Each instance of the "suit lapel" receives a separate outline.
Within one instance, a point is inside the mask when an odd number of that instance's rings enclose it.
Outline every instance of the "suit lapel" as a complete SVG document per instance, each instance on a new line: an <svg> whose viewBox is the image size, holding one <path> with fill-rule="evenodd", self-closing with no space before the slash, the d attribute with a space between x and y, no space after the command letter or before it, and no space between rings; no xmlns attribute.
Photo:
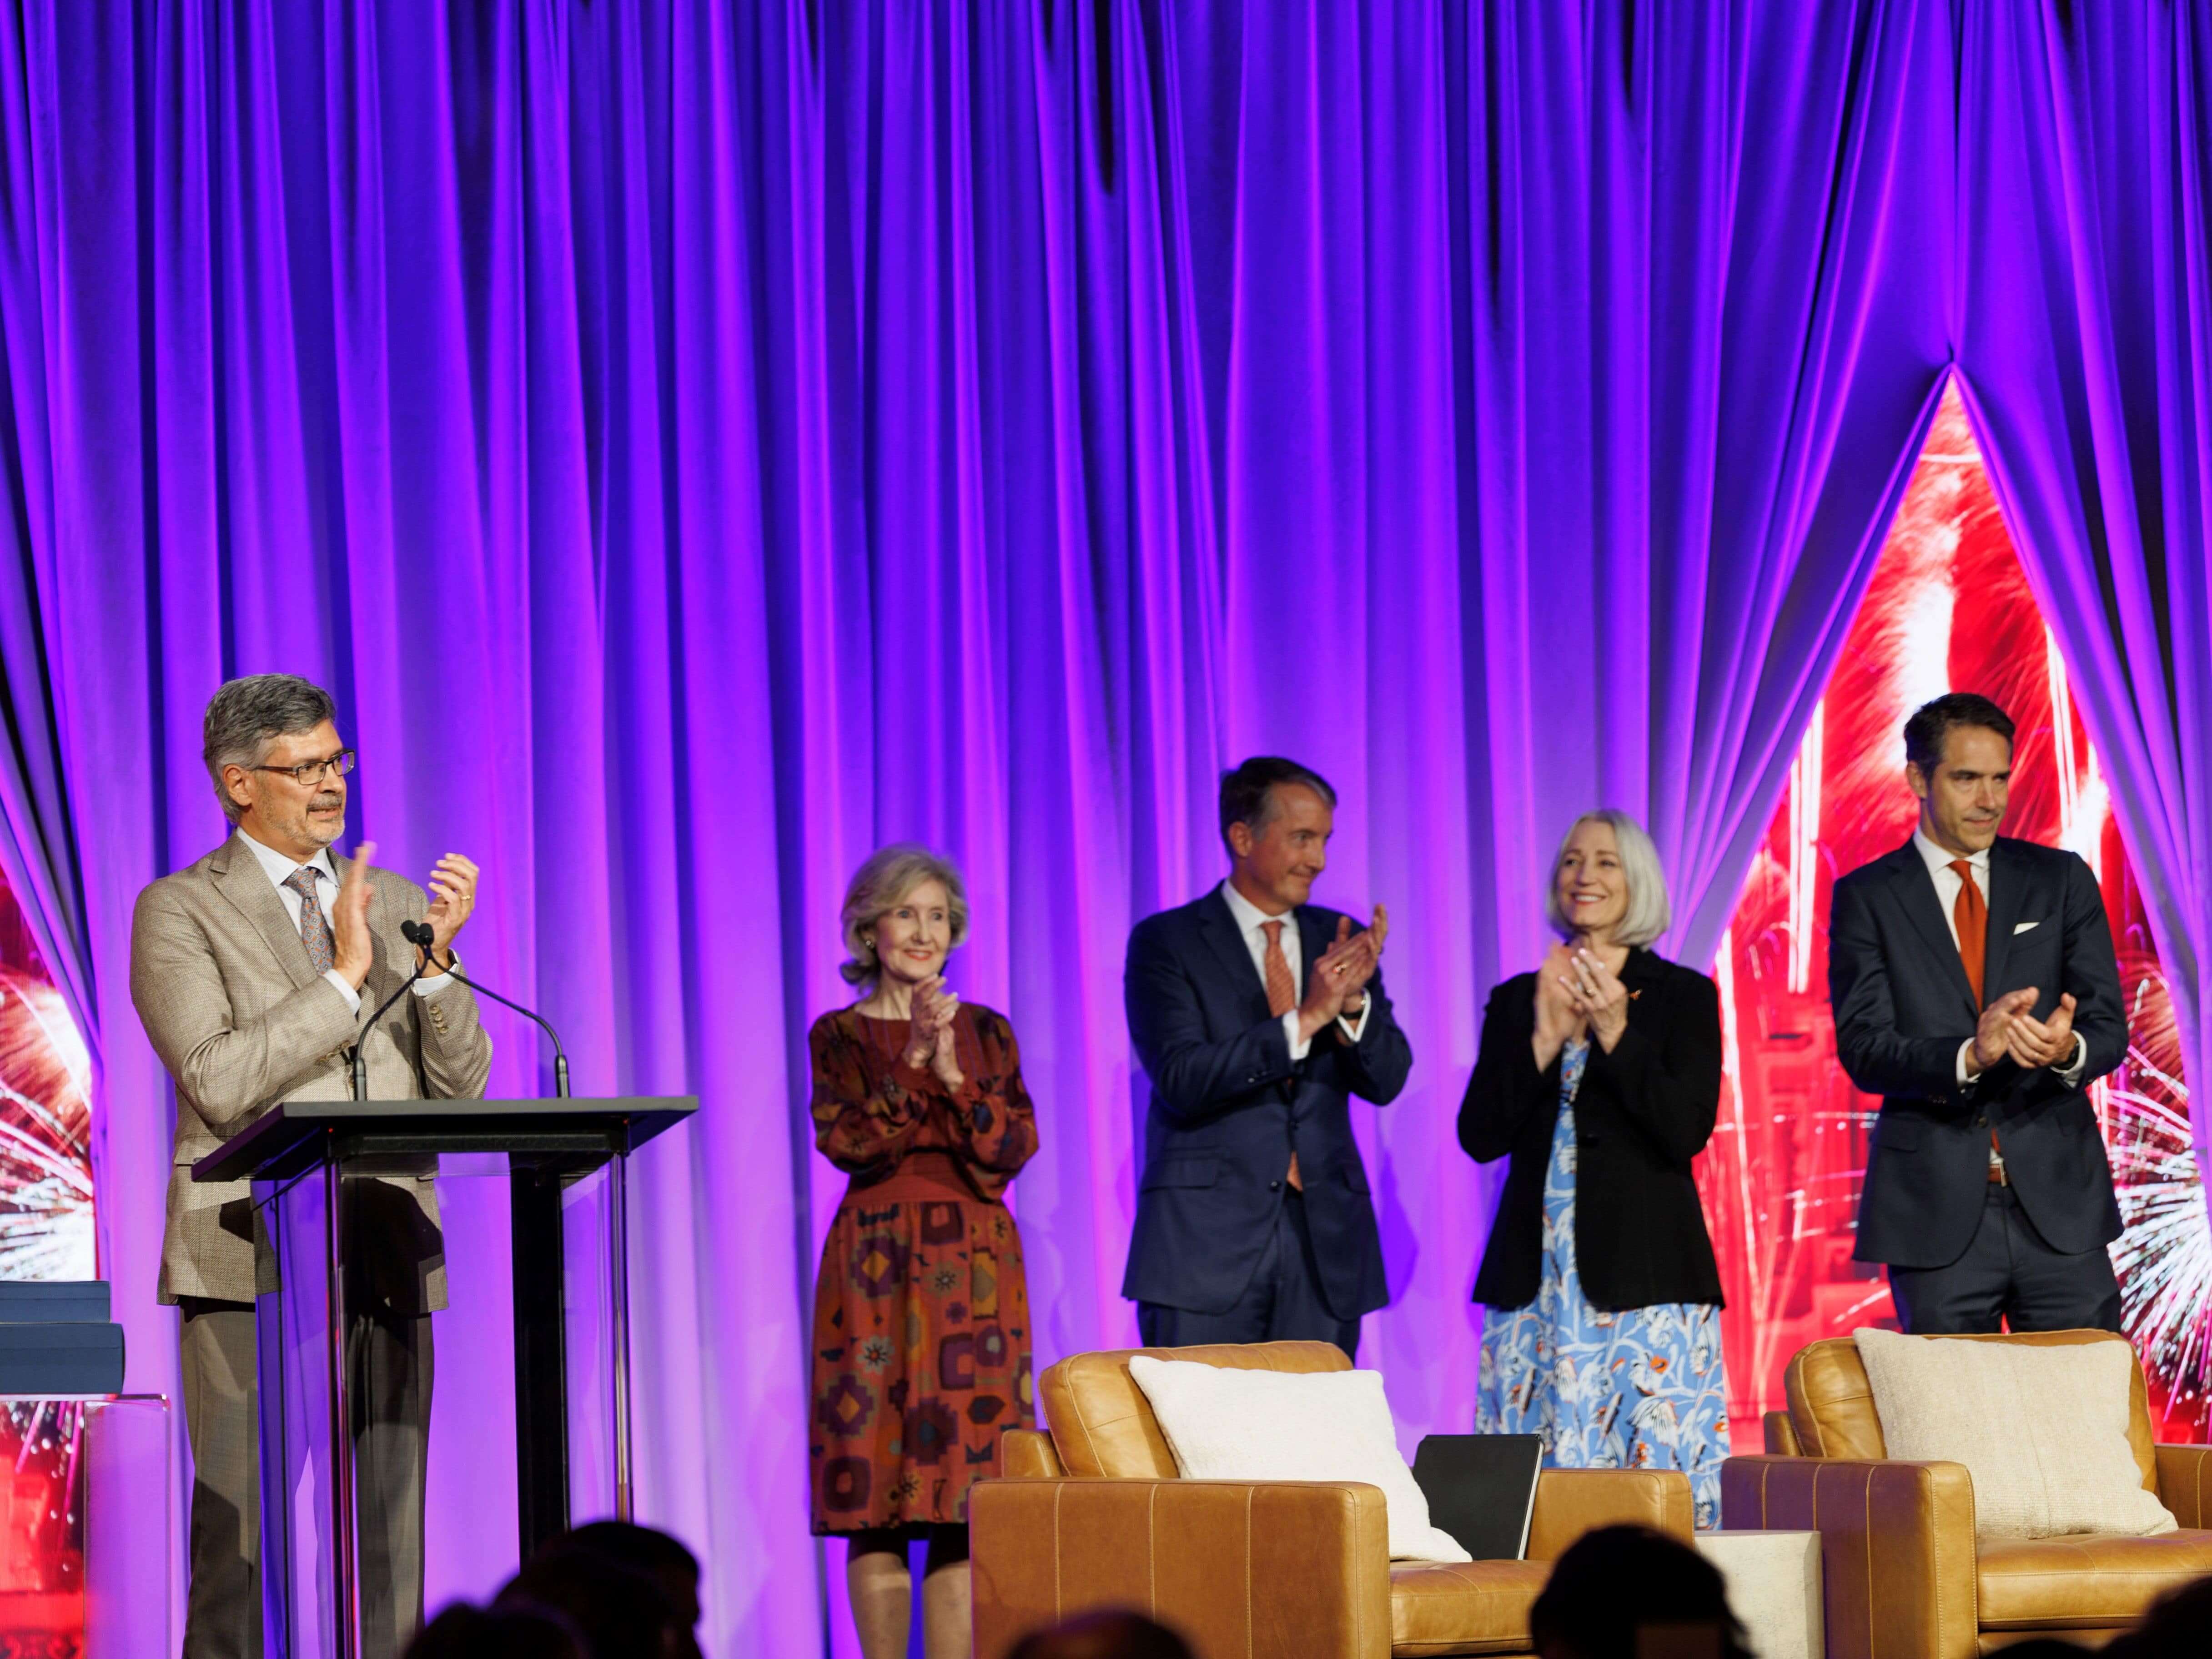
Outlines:
<svg viewBox="0 0 2212 1659"><path fill-rule="evenodd" d="M1658 960L1647 947L1635 946L1630 949L1629 956L1619 976L1631 999L1627 1011L1628 1022L1633 1026L1656 1017L1658 999L1655 994L1648 1005L1644 1000L1646 992L1655 992L1661 981Z"/></svg>
<svg viewBox="0 0 2212 1659"><path fill-rule="evenodd" d="M238 846L234 838L212 854L207 869L218 891L258 932L295 988L305 987L318 977L307 957L307 948L276 888L249 850Z"/></svg>
<svg viewBox="0 0 2212 1659"><path fill-rule="evenodd" d="M1266 1018L1267 1008L1267 988L1226 901L1217 889L1200 904L1200 927L1226 976L1225 981L1247 1002L1256 1001L1258 1012L1253 1018Z"/></svg>
<svg viewBox="0 0 2212 1659"><path fill-rule="evenodd" d="M1984 990L1990 1000L2008 989L2002 977L2014 928L2029 896L2025 889L2031 877L2024 862L2014 857L2008 840L2000 837L1990 849L1987 934L1984 956Z"/></svg>
<svg viewBox="0 0 2212 1659"><path fill-rule="evenodd" d="M1938 973L1950 984L1969 1011L1978 1016L1979 1008L1932 880L1917 848L1911 842L1892 856L1891 889L1939 965ZM1991 983L1988 959L1985 954L1984 985Z"/></svg>

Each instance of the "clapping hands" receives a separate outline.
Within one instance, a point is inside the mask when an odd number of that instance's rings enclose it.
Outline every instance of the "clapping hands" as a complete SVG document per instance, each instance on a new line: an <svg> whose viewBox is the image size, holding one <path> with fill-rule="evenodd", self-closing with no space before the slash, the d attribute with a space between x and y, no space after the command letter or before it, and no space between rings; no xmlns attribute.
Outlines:
<svg viewBox="0 0 2212 1659"><path fill-rule="evenodd" d="M374 963L374 940L368 920L368 910L373 890L368 878L376 848L374 842L364 841L356 847L330 916L333 941L333 968L358 992Z"/></svg>
<svg viewBox="0 0 2212 1659"><path fill-rule="evenodd" d="M2050 1018L2039 1021L2030 1012L2039 996L2038 988L2026 987L2007 994L1988 1006L1980 1017L1973 1041L1972 1072L1984 1071L2008 1055L2024 1070L2064 1063L2075 1047L2072 1019L2078 1004L2073 994L2063 994Z"/></svg>
<svg viewBox="0 0 2212 1659"><path fill-rule="evenodd" d="M2025 1012L2014 1018L2008 1039L2008 1048L2015 1060L2027 1069L2063 1064L2070 1057L2076 1044L2071 1019L2078 1003L2071 993L2062 994L2057 1006L2047 1020L2039 1021Z"/></svg>
<svg viewBox="0 0 2212 1659"><path fill-rule="evenodd" d="M1366 987L1377 970L1389 928L1386 908L1377 903L1370 928L1355 933L1349 917L1340 917L1334 940L1310 969L1306 994L1299 1007L1301 1032L1308 1040L1338 1018L1357 1019L1364 1005Z"/></svg>
<svg viewBox="0 0 2212 1659"><path fill-rule="evenodd" d="M449 952L453 939L472 912L480 872L477 866L465 856L449 853L439 858L428 882L432 901L424 918L434 933L431 953L433 971L443 971L439 957Z"/></svg>
<svg viewBox="0 0 2212 1659"><path fill-rule="evenodd" d="M1601 955L1586 947L1561 944L1548 951L1537 974L1534 1048L1540 1067L1547 1066L1566 1043L1587 1033L1609 1054L1626 1030L1631 994Z"/></svg>
<svg viewBox="0 0 2212 1659"><path fill-rule="evenodd" d="M1547 1068L1564 1046L1585 1034L1586 1022L1569 989L1573 954L1563 943L1549 949L1537 971L1534 990L1534 1025L1532 1045L1539 1071Z"/></svg>
<svg viewBox="0 0 2212 1659"><path fill-rule="evenodd" d="M919 983L914 988L909 1015L909 1031L903 1060L912 1069L930 1069L947 1088L958 1088L965 1079L958 1067L952 1023L959 1005L957 994L950 988L940 974Z"/></svg>
<svg viewBox="0 0 2212 1659"><path fill-rule="evenodd" d="M1614 971L1599 953L1586 947L1571 951L1562 987L1571 1006L1604 1050L1610 1053L1626 1029L1628 1004L1632 996Z"/></svg>

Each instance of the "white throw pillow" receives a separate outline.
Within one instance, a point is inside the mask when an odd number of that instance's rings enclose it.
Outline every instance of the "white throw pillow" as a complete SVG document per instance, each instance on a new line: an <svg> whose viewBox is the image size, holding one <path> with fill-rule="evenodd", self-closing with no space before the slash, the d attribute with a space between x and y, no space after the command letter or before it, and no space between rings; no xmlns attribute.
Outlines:
<svg viewBox="0 0 2212 1659"><path fill-rule="evenodd" d="M1971 1473L1979 1537L2030 1538L2083 1533L2141 1535L2176 1530L2176 1520L2145 1486L2128 1438L2134 1355L2124 1341L2034 1346L1913 1336L1863 1328L1852 1333L1869 1379L1888 1455L1897 1460L1959 1462Z"/></svg>
<svg viewBox="0 0 2212 1659"><path fill-rule="evenodd" d="M1428 1505L1399 1449L1380 1374L1370 1370L1295 1373L1230 1369L1139 1355L1130 1359L1130 1373L1149 1401L1183 1479L1242 1481L1356 1481L1375 1485L1385 1493L1391 1559L1459 1563L1473 1559L1455 1540L1431 1524Z"/></svg>

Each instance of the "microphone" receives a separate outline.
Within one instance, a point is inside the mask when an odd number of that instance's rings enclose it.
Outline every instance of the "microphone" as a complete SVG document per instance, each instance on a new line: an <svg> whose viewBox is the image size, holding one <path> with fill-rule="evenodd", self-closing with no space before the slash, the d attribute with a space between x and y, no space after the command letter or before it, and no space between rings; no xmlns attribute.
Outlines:
<svg viewBox="0 0 2212 1659"><path fill-rule="evenodd" d="M544 1032L554 1046L556 1097L570 1098L568 1063L559 1038L550 1023L537 1012L459 974L456 965L446 969L452 977L479 995L486 996L532 1020ZM429 948L435 936L428 923L402 922L402 933L423 951L427 964Z"/></svg>
<svg viewBox="0 0 2212 1659"><path fill-rule="evenodd" d="M422 961L401 987L376 1010L359 1032L352 1053L350 1065L352 1097L356 1102L368 1099L365 1048L368 1036L376 1024L422 975L429 961L428 948L435 935L427 925L421 925L419 939L416 922L402 921L402 935L422 951Z"/></svg>

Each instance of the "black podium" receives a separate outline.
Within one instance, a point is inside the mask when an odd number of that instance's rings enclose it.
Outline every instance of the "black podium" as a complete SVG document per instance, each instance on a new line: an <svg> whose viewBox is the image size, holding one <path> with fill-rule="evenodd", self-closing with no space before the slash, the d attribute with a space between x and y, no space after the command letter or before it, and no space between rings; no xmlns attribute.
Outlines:
<svg viewBox="0 0 2212 1659"><path fill-rule="evenodd" d="M519 1551L522 1559L569 1524L568 1272L563 1204L571 1187L601 1170L616 1513L631 1513L626 1164L629 1154L696 1109L694 1097L502 1100L295 1101L281 1103L192 1167L195 1182L253 1182L253 1202L283 1268L277 1293L262 1297L264 1492L271 1486L270 1415L278 1414L283 1462L291 1464L290 1435L311 1460L325 1536L301 1540L286 1535L298 1511L289 1502L276 1513L264 1502L264 1559L286 1581L281 1612L289 1654L358 1659L361 1626L348 1346L365 1292L348 1255L349 1217L378 1211L378 1237L414 1232L442 1274L442 1241L416 1196L445 1174L495 1175L508 1182L511 1229ZM296 1576L313 1581L315 1607L295 1608L289 1588ZM286 1331L297 1365L285 1371Z"/></svg>

